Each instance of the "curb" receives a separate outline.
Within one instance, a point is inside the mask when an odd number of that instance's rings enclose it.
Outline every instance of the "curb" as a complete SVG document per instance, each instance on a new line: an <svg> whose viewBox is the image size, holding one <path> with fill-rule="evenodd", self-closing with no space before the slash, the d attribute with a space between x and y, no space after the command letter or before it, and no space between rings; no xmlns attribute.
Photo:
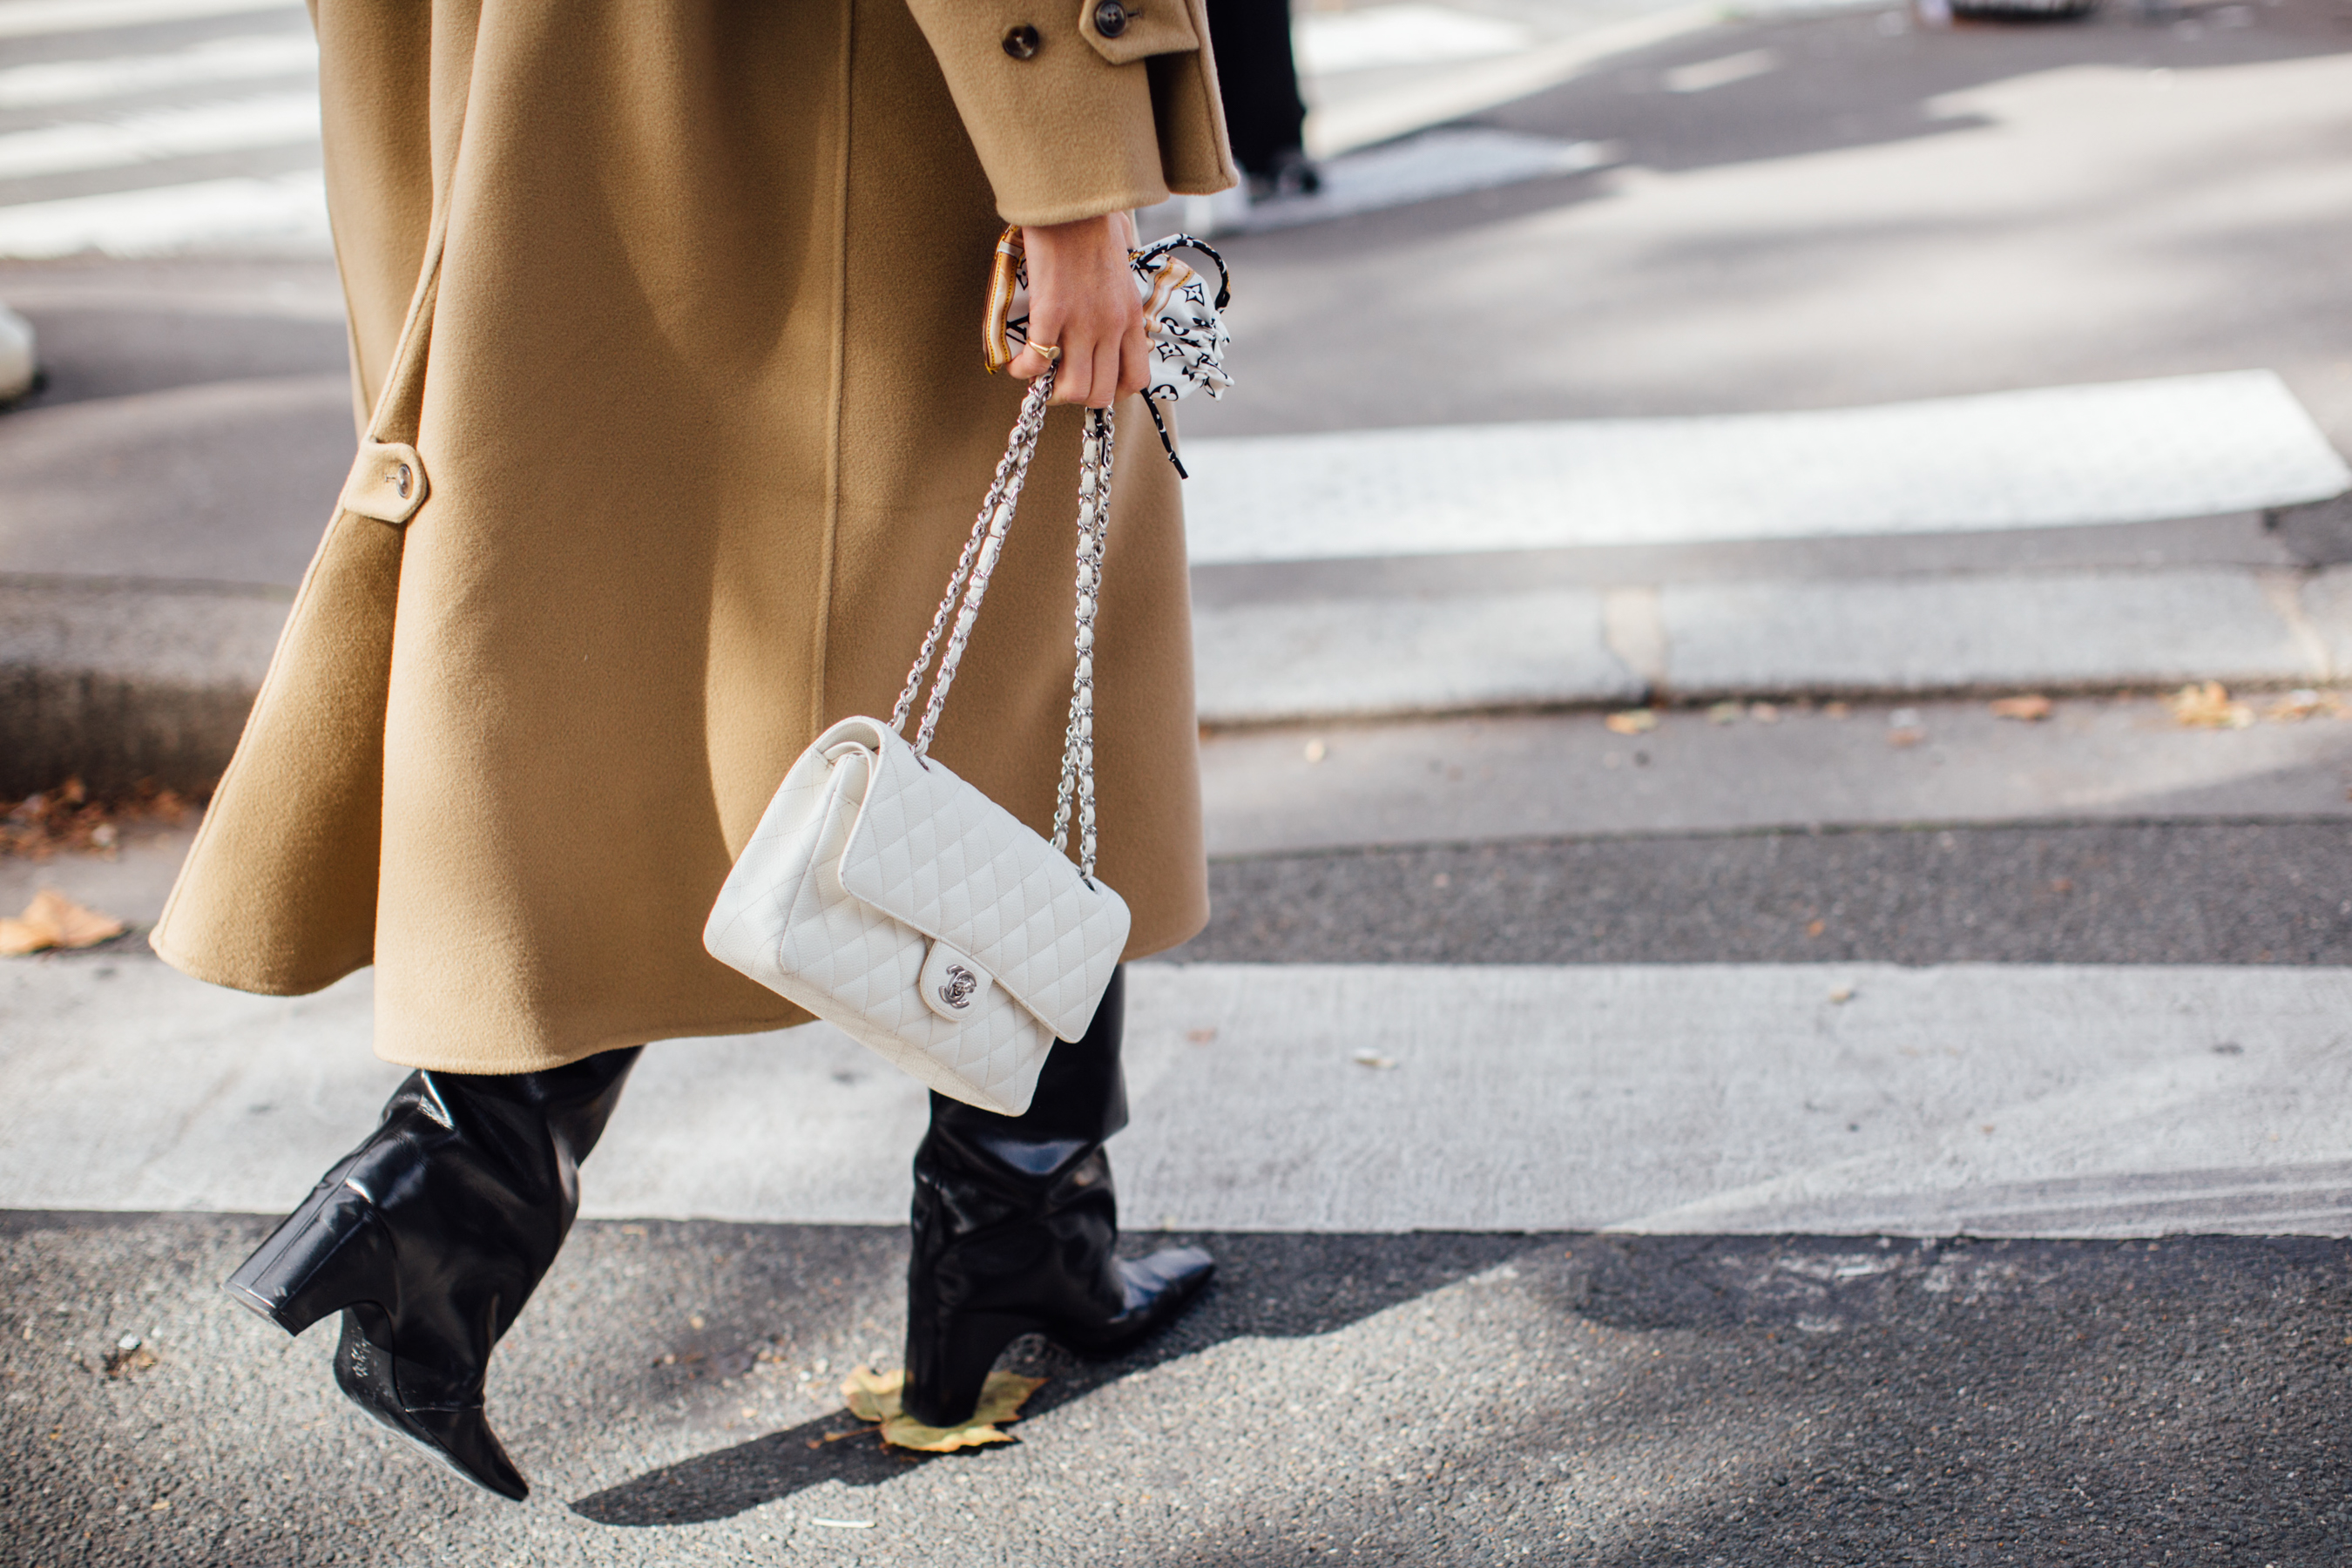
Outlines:
<svg viewBox="0 0 2352 1568"><path fill-rule="evenodd" d="M62 578L0 577L0 798L27 795L78 774L93 789L110 794L148 779L189 795L208 795L233 752L293 598L291 590Z"/></svg>
<svg viewBox="0 0 2352 1568"><path fill-rule="evenodd" d="M2352 675L2352 566L2326 568L2203 567L1562 588L1438 598L1265 601L1195 610L1200 721L1211 729L1548 708L1764 699L1908 700L2014 692L2156 691L2206 679L2251 687L2319 686Z"/></svg>
<svg viewBox="0 0 2352 1568"><path fill-rule="evenodd" d="M1274 598L1194 607L1198 708L1206 729L1628 704L1801 697L1902 700L2015 691L2161 690L2202 679L2256 688L2323 685L2352 676L2352 567L2203 566L1530 588L1478 594ZM287 590L71 579L0 578L0 797L24 796L76 774L101 792L151 780L190 795L207 794L229 759L292 600Z"/></svg>

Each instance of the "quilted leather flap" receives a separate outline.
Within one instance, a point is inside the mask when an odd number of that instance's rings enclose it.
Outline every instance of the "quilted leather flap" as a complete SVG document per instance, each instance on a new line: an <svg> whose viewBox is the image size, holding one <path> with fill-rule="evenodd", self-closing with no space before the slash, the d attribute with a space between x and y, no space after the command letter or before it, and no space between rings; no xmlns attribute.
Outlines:
<svg viewBox="0 0 2352 1568"><path fill-rule="evenodd" d="M843 886L861 901L977 959L1006 991L1064 1040L1082 1037L1125 947L1130 917L1123 900L1105 885L1087 883L1072 862L1013 816L937 761L919 762L903 738L874 720L856 720L835 725L825 736L873 746L877 759L866 799L840 863Z"/></svg>

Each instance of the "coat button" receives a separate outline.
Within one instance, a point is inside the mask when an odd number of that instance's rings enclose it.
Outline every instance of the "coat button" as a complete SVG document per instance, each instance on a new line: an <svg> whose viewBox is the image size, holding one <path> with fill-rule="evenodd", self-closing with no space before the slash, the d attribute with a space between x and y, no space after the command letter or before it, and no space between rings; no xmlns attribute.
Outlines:
<svg viewBox="0 0 2352 1568"><path fill-rule="evenodd" d="M1130 15L1129 10L1118 0L1101 0L1093 11L1093 19L1097 32L1106 38L1116 38L1121 36L1127 28Z"/></svg>
<svg viewBox="0 0 2352 1568"><path fill-rule="evenodd" d="M1034 58L1040 48L1041 41L1038 30L1033 26L1023 24L1011 28L1003 39L1003 47L1007 55L1016 59L1024 60Z"/></svg>
<svg viewBox="0 0 2352 1568"><path fill-rule="evenodd" d="M413 474L409 464L398 464L394 477L394 487L398 497L404 500L410 496L413 487Z"/></svg>

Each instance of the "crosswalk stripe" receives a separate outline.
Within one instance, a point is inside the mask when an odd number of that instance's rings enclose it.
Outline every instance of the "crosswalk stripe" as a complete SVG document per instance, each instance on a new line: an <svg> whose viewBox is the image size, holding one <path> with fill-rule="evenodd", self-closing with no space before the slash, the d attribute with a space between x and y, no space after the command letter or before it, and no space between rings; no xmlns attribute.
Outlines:
<svg viewBox="0 0 2352 1568"><path fill-rule="evenodd" d="M1291 1231L1584 1229L2111 1235L2224 1232L2352 1234L2352 1139L2338 1110L2352 1085L2352 1056L2341 1047L2352 970L2189 966L1138 964L1130 969L1127 1059L1135 1119L1117 1151L1131 1224ZM273 1000L213 989L128 956L0 968L0 1011L11 1023L0 1066L0 1207L282 1210L365 1128L401 1072L370 1055L373 979L362 973L312 997ZM907 1159L926 1118L925 1091L834 1031L817 1028L652 1047L589 1176L588 1213L861 1225L903 1221Z"/></svg>
<svg viewBox="0 0 2352 1568"><path fill-rule="evenodd" d="M310 247L326 244L329 235L322 173L313 168L268 178L236 177L0 207L0 257L37 259L95 251L120 256L164 254L194 245L227 241L295 241Z"/></svg>
<svg viewBox="0 0 2352 1568"><path fill-rule="evenodd" d="M316 92L305 90L158 110L104 121L72 121L0 136L0 180L109 169L167 159L316 142L320 132Z"/></svg>
<svg viewBox="0 0 2352 1568"><path fill-rule="evenodd" d="M0 110L21 110L101 100L166 89L313 71L317 64L317 43L308 33L289 32L215 39L175 53L46 62L0 69Z"/></svg>
<svg viewBox="0 0 2352 1568"><path fill-rule="evenodd" d="M2032 529L2218 515L2330 498L2352 485L2352 474L2284 382L2270 371L2246 371L1806 412L1391 429L1195 441L1188 446L1187 525L1195 563L1372 557L1592 546Z"/></svg>
<svg viewBox="0 0 2352 1568"><path fill-rule="evenodd" d="M84 32L265 12L301 13L301 6L288 0L0 0L0 37L18 37Z"/></svg>

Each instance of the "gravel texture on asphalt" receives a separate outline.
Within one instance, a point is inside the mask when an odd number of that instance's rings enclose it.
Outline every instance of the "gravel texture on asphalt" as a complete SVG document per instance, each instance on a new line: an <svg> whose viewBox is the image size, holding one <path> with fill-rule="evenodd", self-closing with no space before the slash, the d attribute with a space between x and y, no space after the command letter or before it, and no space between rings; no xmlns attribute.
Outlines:
<svg viewBox="0 0 2352 1568"><path fill-rule="evenodd" d="M2337 822L2149 824L1761 833L1440 846L1239 858L1211 865L1212 921L1202 934L1168 956L1182 961L1453 963L2352 963L2352 836Z"/></svg>
<svg viewBox="0 0 2352 1568"><path fill-rule="evenodd" d="M521 1508L471 1490L347 1407L331 1386L325 1330L293 1342L231 1304L215 1285L266 1228L249 1217L15 1214L0 1223L3 1559L26 1564L524 1563L1229 1563L1570 1562L1596 1564L2338 1563L2352 1531L2352 1468L2339 1438L2352 1415L2352 1242L2208 1238L2111 1243L1530 1236L1206 1236L1224 1275L1188 1320L1129 1358L1090 1365L1026 1341L1014 1359L1050 1378L1009 1446L933 1460L886 1453L837 1407L837 1381L858 1360L895 1363L905 1237L895 1229L585 1223L493 1365L491 1415L538 1489Z"/></svg>

